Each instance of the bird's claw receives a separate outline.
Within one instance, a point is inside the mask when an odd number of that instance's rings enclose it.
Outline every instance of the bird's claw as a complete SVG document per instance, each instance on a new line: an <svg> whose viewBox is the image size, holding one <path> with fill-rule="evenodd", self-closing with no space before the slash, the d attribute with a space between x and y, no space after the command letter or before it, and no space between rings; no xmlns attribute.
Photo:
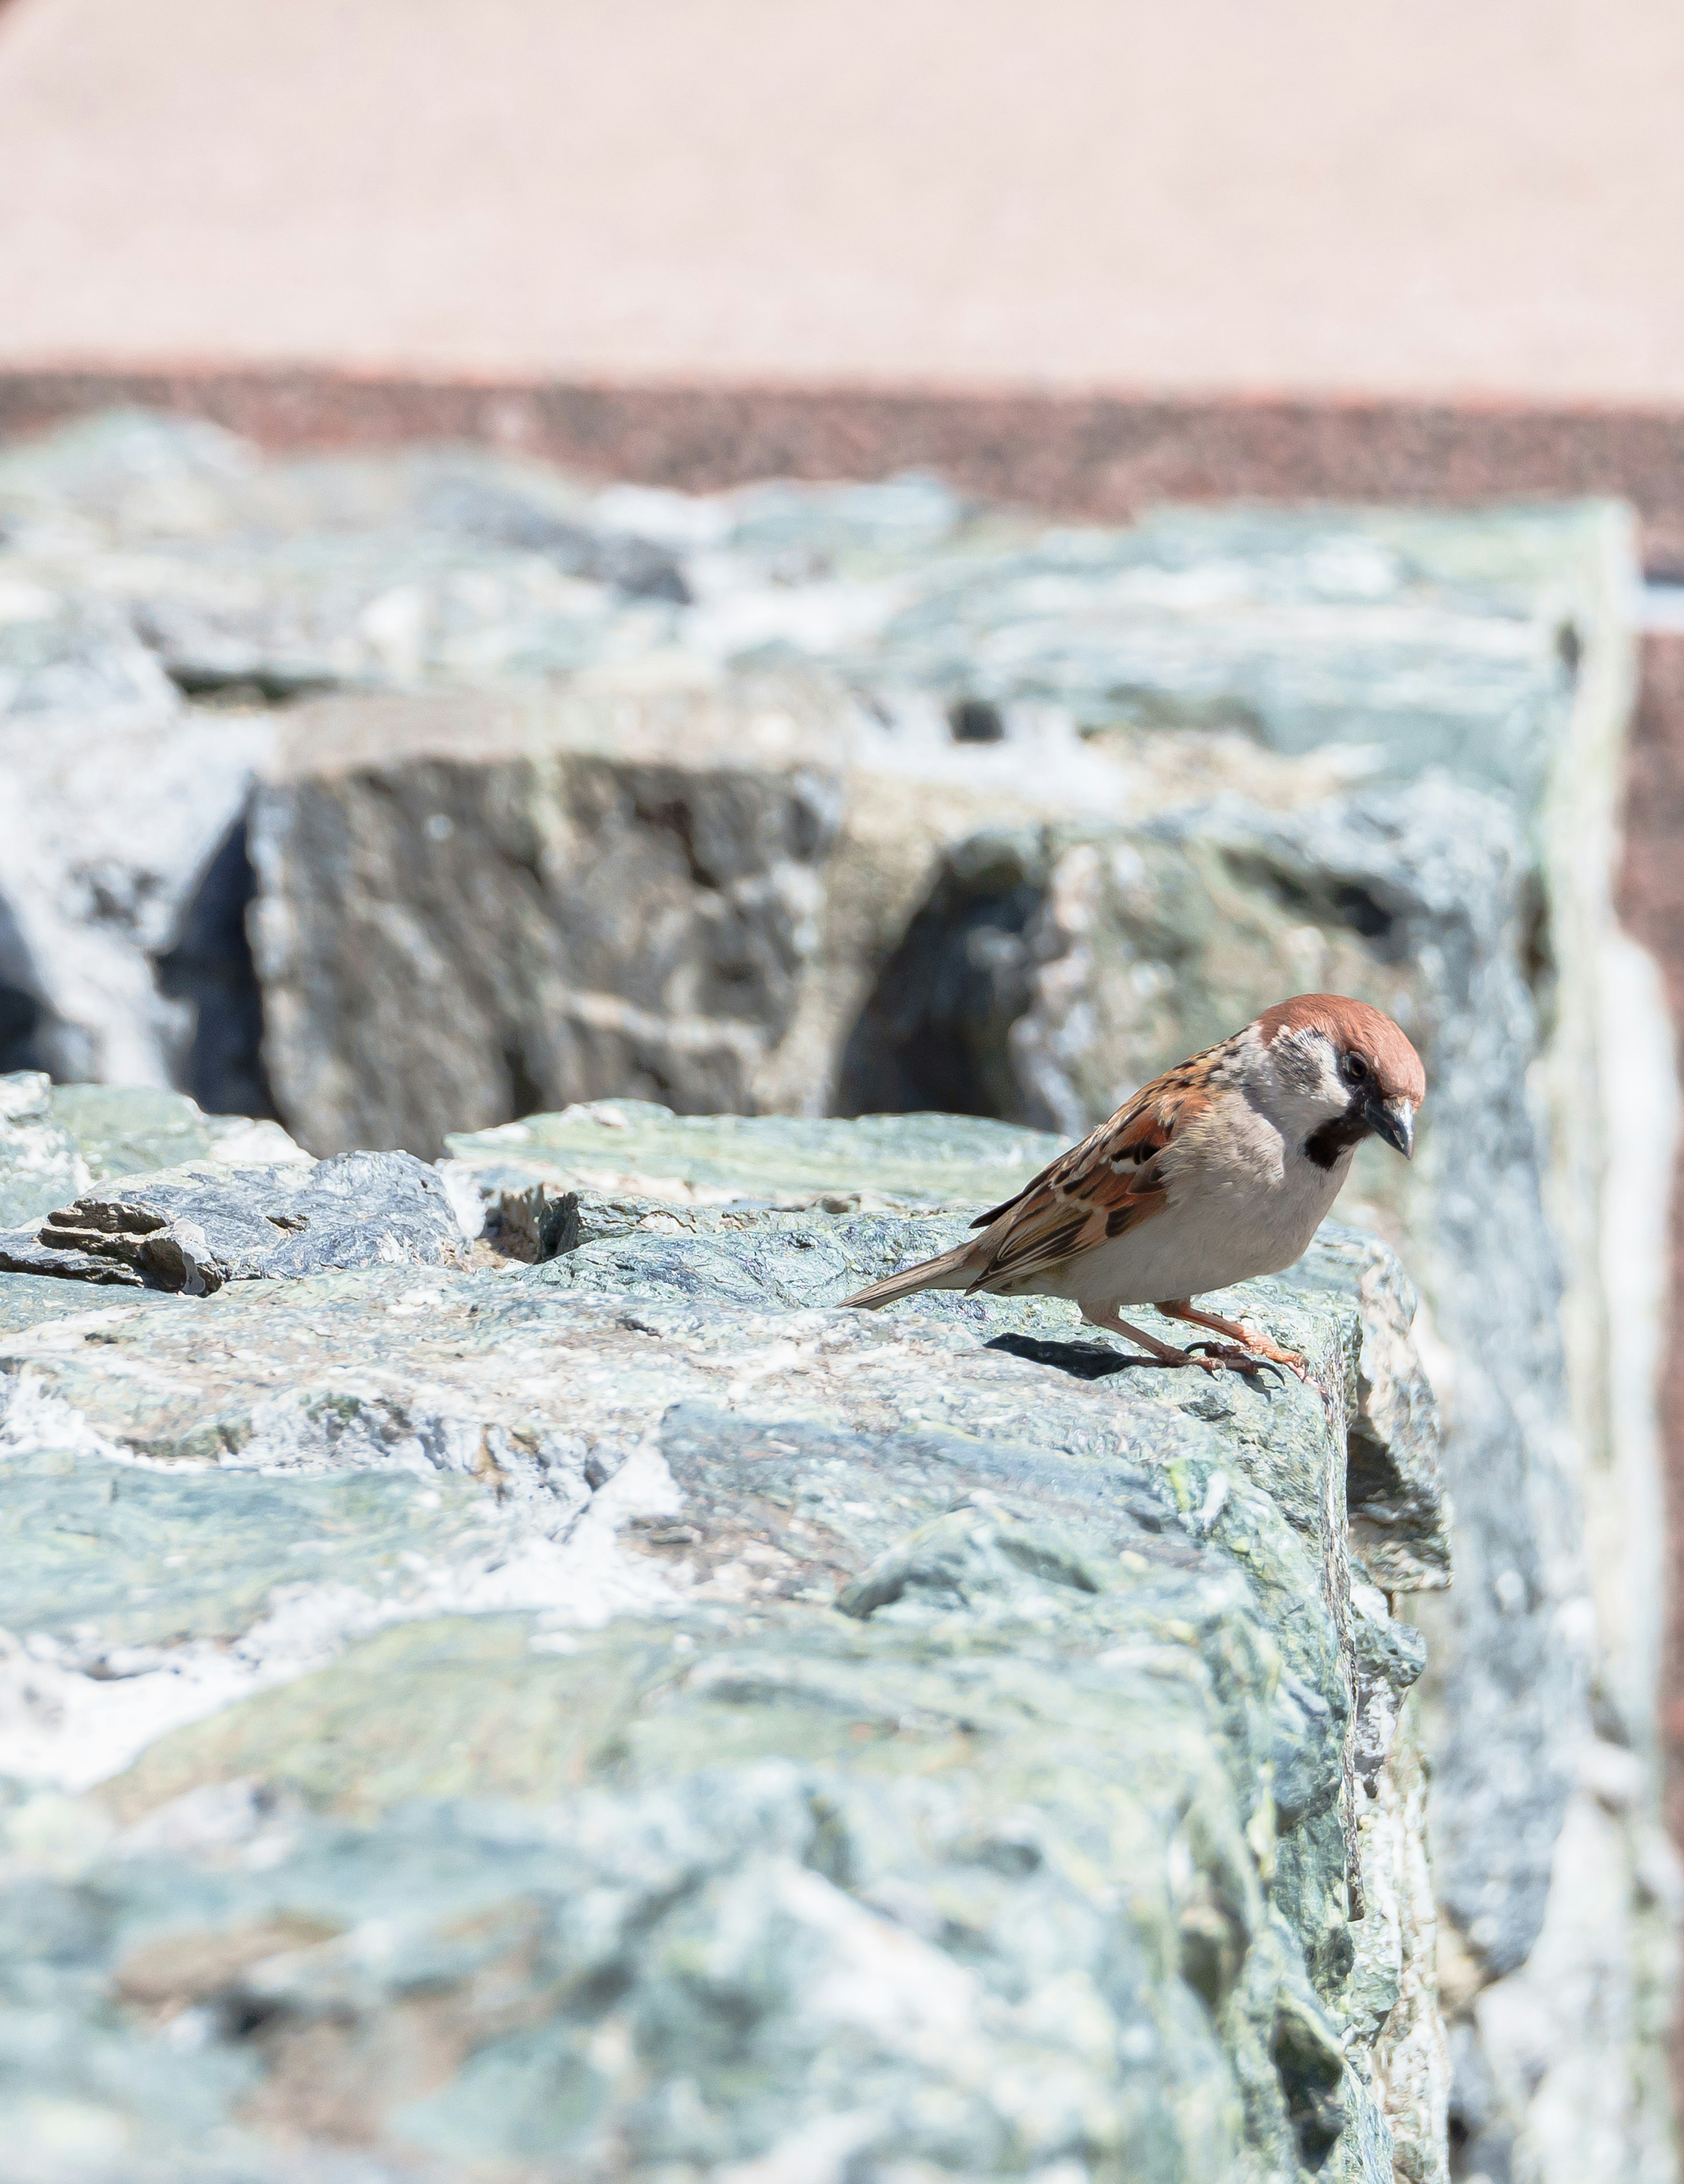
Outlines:
<svg viewBox="0 0 1684 2184"><path fill-rule="evenodd" d="M1207 1371L1234 1370L1249 1376L1259 1376L1265 1372L1274 1371L1284 1384L1285 1374L1274 1360L1259 1357L1234 1345L1202 1340L1184 1346L1190 1362L1196 1362Z"/></svg>
<svg viewBox="0 0 1684 2184"><path fill-rule="evenodd" d="M1256 1355L1270 1363L1292 1372L1301 1381L1308 1384L1310 1378L1307 1359L1300 1353L1283 1348L1265 1334L1257 1334L1246 1329L1246 1346Z"/></svg>

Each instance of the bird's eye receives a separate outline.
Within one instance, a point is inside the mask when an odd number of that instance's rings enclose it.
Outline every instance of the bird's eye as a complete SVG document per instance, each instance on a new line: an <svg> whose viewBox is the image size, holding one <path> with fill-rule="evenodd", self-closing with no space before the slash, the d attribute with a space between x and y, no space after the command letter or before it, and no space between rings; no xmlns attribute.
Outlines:
<svg viewBox="0 0 1684 2184"><path fill-rule="evenodd" d="M1359 1084L1366 1079L1369 1074L1368 1066L1361 1056L1355 1053L1349 1053L1343 1059L1343 1073L1347 1080L1352 1084Z"/></svg>

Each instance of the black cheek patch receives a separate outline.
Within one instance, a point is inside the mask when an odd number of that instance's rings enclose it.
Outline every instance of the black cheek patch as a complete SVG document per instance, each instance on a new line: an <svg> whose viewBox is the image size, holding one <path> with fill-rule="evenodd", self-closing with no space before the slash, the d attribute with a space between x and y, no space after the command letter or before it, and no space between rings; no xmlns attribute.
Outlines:
<svg viewBox="0 0 1684 2184"><path fill-rule="evenodd" d="M1354 1103L1346 1114L1324 1123L1306 1139L1302 1149L1305 1156L1323 1170L1330 1170L1339 1160L1372 1132L1359 1106Z"/></svg>

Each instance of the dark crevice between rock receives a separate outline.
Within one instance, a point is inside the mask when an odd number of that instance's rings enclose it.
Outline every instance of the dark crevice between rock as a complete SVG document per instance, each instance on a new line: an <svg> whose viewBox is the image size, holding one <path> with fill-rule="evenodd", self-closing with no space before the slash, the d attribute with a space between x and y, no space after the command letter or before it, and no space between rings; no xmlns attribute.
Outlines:
<svg viewBox="0 0 1684 2184"><path fill-rule="evenodd" d="M505 1256L525 1263L541 1264L577 1250L583 1240L579 1194L542 1180L526 1186L501 1190L488 1203L482 1234L485 1240Z"/></svg>
<svg viewBox="0 0 1684 2184"><path fill-rule="evenodd" d="M717 893L722 883L699 854L695 836L694 814L689 804L679 797L649 802L633 796L633 807L637 819L644 826L668 833L679 845L689 879L695 887Z"/></svg>
<svg viewBox="0 0 1684 2184"><path fill-rule="evenodd" d="M265 1997L239 1992L226 1997L218 2014L224 2037L234 2043L261 2040L293 2015L285 2004Z"/></svg>
<svg viewBox="0 0 1684 2184"><path fill-rule="evenodd" d="M1546 1041L1553 1037L1558 1010L1559 966L1554 943L1553 925L1548 892L1542 873L1534 868L1525 876L1520 893L1520 966L1539 1017L1539 1039Z"/></svg>
<svg viewBox="0 0 1684 2184"><path fill-rule="evenodd" d="M1321 2025L1293 1998L1283 1995L1277 2013L1270 2049L1302 2163L1312 2172L1319 2172L1338 2141L1346 2124L1343 2057Z"/></svg>
<svg viewBox="0 0 1684 2184"><path fill-rule="evenodd" d="M1408 1496L1409 1490L1390 1453L1361 1423L1353 1424L1347 1439L1347 1508L1353 1513L1372 1504L1392 1505Z"/></svg>
<svg viewBox="0 0 1684 2184"><path fill-rule="evenodd" d="M205 663L159 657L165 675L184 697L200 705L222 710L248 710L285 707L330 694L342 687L337 678L305 675L290 676L281 671L245 668L225 670Z"/></svg>
<svg viewBox="0 0 1684 2184"><path fill-rule="evenodd" d="M278 1114L262 1059L263 1002L247 930L247 911L255 893L255 876L249 857L246 821L243 816L227 833L210 860L182 916L174 945L154 961L159 991L193 1006L194 1024L182 1069L183 1088L206 1112L273 1118Z"/></svg>
<svg viewBox="0 0 1684 2184"><path fill-rule="evenodd" d="M845 1046L835 1110L840 1116L932 1111L1018 1120L1022 1102L1008 1053L1010 1029L1030 1004L1028 933L1043 903L1043 886L1022 855L1004 849L1000 855L951 855L937 883L881 971Z"/></svg>
<svg viewBox="0 0 1684 2184"><path fill-rule="evenodd" d="M42 1036L47 1012L34 986L34 968L24 935L8 904L0 896L0 1072L48 1069Z"/></svg>
<svg viewBox="0 0 1684 2184"><path fill-rule="evenodd" d="M1243 1918L1231 1904L1211 1900L1190 1902L1181 1911L1179 1925L1180 1977L1198 1994L1213 2016L1221 2011L1234 1986L1247 1952L1248 1938Z"/></svg>
<svg viewBox="0 0 1684 2184"><path fill-rule="evenodd" d="M0 896L0 1074L20 1071L43 1072L59 1083L85 1082L94 1075L94 1051L84 1029L59 1017L44 997L32 954L11 906Z"/></svg>
<svg viewBox="0 0 1684 2184"><path fill-rule="evenodd" d="M543 1086L531 1068L522 1045L511 1042L504 1048L504 1061L508 1079L510 1119L518 1119L542 1111L546 1105Z"/></svg>
<svg viewBox="0 0 1684 2184"><path fill-rule="evenodd" d="M950 732L954 741L962 743L991 743L1005 740L1006 730L1000 709L990 700L973 697L959 699L950 708L948 716Z"/></svg>
<svg viewBox="0 0 1684 2184"><path fill-rule="evenodd" d="M1034 935L1046 898L1047 847L1037 833L1002 832L976 835L949 848L935 882L880 971L844 1047L834 1112L842 1116L934 1111L1037 1124L1046 1117L1026 1110L1026 1095L1012 1065L1010 1034L1034 1002ZM1328 872L1310 878L1265 854L1229 850L1224 858L1236 882L1270 892L1296 919L1357 934L1381 963L1404 961L1412 944L1408 916L1385 899L1385 890L1357 876ZM1553 979L1547 920L1536 928L1536 984L1546 993Z"/></svg>
<svg viewBox="0 0 1684 2184"><path fill-rule="evenodd" d="M1450 2040L1453 2079L1447 2120L1449 2173L1455 2184L1514 2184L1515 2135L1492 2080L1489 2064L1471 2026L1464 2023L1452 2028Z"/></svg>
<svg viewBox="0 0 1684 2184"><path fill-rule="evenodd" d="M0 1073L47 1069L47 1064L41 1036L46 1012L39 1000L16 986L0 981Z"/></svg>
<svg viewBox="0 0 1684 2184"><path fill-rule="evenodd" d="M1352 930L1375 947L1375 952L1385 961L1395 952L1385 944L1393 939L1398 920L1369 889L1355 880L1341 880L1333 875L1319 876L1319 884L1309 884L1302 873L1285 871L1269 859L1230 853L1227 861L1239 879L1265 885L1285 910L1308 922Z"/></svg>

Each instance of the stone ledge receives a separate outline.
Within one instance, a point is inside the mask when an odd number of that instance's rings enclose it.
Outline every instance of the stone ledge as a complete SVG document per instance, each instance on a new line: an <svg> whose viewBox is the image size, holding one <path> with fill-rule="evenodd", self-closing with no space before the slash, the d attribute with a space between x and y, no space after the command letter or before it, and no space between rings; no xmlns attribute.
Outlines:
<svg viewBox="0 0 1684 2184"><path fill-rule="evenodd" d="M93 2100L141 2161L167 2159L175 2109L222 2119L228 2070L242 2073L241 2173L268 2178L282 2136L326 2153L353 2127L430 2179L470 2154L499 2176L690 2176L844 2133L862 2176L1016 2174L1067 2160L1096 2177L1390 2176L1388 2104L1414 2144L1433 2109L1429 1904L1399 1884L1421 1841L1400 1709L1421 1657L1372 1585L1351 1585L1344 1510L1351 1419L1367 1385L1369 1446L1404 1419L1419 1480L1422 1419L1380 1396L1410 1369L1396 1277L1383 1248L1335 1234L1309 1278L1249 1285L1242 1305L1312 1358L1310 1386L1135 1370L1051 1301L928 1298L878 1317L824 1301L947 1234L959 1215L767 1206L829 1147L854 1195L933 1157L982 1191L1040 1153L1032 1134L928 1117L907 1125L731 1125L735 1159L763 1158L759 1206L591 1201L573 1248L538 1264L327 1273L127 1301L26 1276L0 1357L0 1443L28 1556L10 1558L5 1683L24 1769L4 1814L13 1919L98 1903L37 1999L56 2042L26 2101ZM86 1992L103 1993L113 2066L158 2088L144 2097L91 2092L75 2057Z"/></svg>

